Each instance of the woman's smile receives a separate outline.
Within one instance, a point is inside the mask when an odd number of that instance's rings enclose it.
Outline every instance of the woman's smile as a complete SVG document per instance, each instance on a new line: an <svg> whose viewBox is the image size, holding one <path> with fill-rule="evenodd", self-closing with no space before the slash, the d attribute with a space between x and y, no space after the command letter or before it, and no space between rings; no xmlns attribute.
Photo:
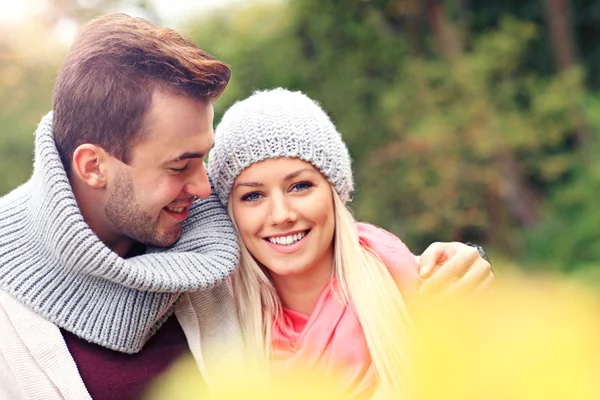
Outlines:
<svg viewBox="0 0 600 400"><path fill-rule="evenodd" d="M310 232L310 230L307 230L296 233L279 236L272 236L265 239L266 243L275 251L282 254L290 254L294 253L298 251L307 243L307 239Z"/></svg>

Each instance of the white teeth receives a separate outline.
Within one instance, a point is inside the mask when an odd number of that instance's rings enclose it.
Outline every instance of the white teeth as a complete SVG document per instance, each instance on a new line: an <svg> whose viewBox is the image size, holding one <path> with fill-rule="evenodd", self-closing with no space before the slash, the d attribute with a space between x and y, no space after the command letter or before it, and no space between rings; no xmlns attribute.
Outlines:
<svg viewBox="0 0 600 400"><path fill-rule="evenodd" d="M286 236L278 237L270 237L266 239L272 243L282 245L290 245L302 239L306 234L306 232L302 232L295 234Z"/></svg>
<svg viewBox="0 0 600 400"><path fill-rule="evenodd" d="M178 208L167 207L168 210L172 212L181 213L186 208L182 207Z"/></svg>

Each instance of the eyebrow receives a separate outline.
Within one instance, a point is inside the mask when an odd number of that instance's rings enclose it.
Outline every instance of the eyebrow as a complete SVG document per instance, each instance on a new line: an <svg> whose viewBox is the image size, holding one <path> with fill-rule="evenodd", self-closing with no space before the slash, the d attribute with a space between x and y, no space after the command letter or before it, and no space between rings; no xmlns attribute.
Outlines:
<svg viewBox="0 0 600 400"><path fill-rule="evenodd" d="M162 164L168 164L181 161L188 159L194 159L203 158L207 155L206 154L197 152L184 152L176 157L166 161ZM211 147L211 150L213 146L214 148L214 141Z"/></svg>
<svg viewBox="0 0 600 400"><path fill-rule="evenodd" d="M302 174L304 172L308 172L312 173L317 172L312 169L307 167L305 168L303 168L295 172L289 174L284 177L284 181L287 181L295 178Z"/></svg>
<svg viewBox="0 0 600 400"><path fill-rule="evenodd" d="M167 164L189 159L203 158L204 154L200 153L190 152L185 152L174 158L164 162Z"/></svg>
<svg viewBox="0 0 600 400"><path fill-rule="evenodd" d="M307 167L291 173L287 175L283 178L284 181L288 181L293 179L305 172L314 173L317 171ZM263 186L263 183L254 181L255 182L243 182L236 184L232 190L232 191L239 187L251 187L255 188Z"/></svg>

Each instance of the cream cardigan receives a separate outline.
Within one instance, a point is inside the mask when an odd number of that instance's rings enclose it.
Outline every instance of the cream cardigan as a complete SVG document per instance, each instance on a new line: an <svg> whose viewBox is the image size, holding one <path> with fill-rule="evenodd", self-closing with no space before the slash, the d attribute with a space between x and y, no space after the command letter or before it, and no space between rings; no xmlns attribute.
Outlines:
<svg viewBox="0 0 600 400"><path fill-rule="evenodd" d="M76 365L68 350L58 327L30 310L6 293L0 291L0 399L20 400L25 399L45 400L62 399L82 400L91 399L78 372ZM243 345L240 327L235 312L235 306L230 279L209 290L202 290L184 294L175 309L175 314L186 336L190 350L196 361L200 373L198 378L205 381L210 392L215 377L227 372L222 369L240 362L243 352Z"/></svg>

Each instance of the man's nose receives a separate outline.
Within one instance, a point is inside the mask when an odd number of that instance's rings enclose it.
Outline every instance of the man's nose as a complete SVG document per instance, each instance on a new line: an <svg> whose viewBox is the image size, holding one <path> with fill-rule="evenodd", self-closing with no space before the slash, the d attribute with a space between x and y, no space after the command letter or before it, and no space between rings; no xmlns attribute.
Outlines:
<svg viewBox="0 0 600 400"><path fill-rule="evenodd" d="M209 197L211 193L211 189L207 173L203 163L197 172L191 176L190 181L186 184L185 188L185 192L191 196L195 196L199 198L204 199Z"/></svg>

